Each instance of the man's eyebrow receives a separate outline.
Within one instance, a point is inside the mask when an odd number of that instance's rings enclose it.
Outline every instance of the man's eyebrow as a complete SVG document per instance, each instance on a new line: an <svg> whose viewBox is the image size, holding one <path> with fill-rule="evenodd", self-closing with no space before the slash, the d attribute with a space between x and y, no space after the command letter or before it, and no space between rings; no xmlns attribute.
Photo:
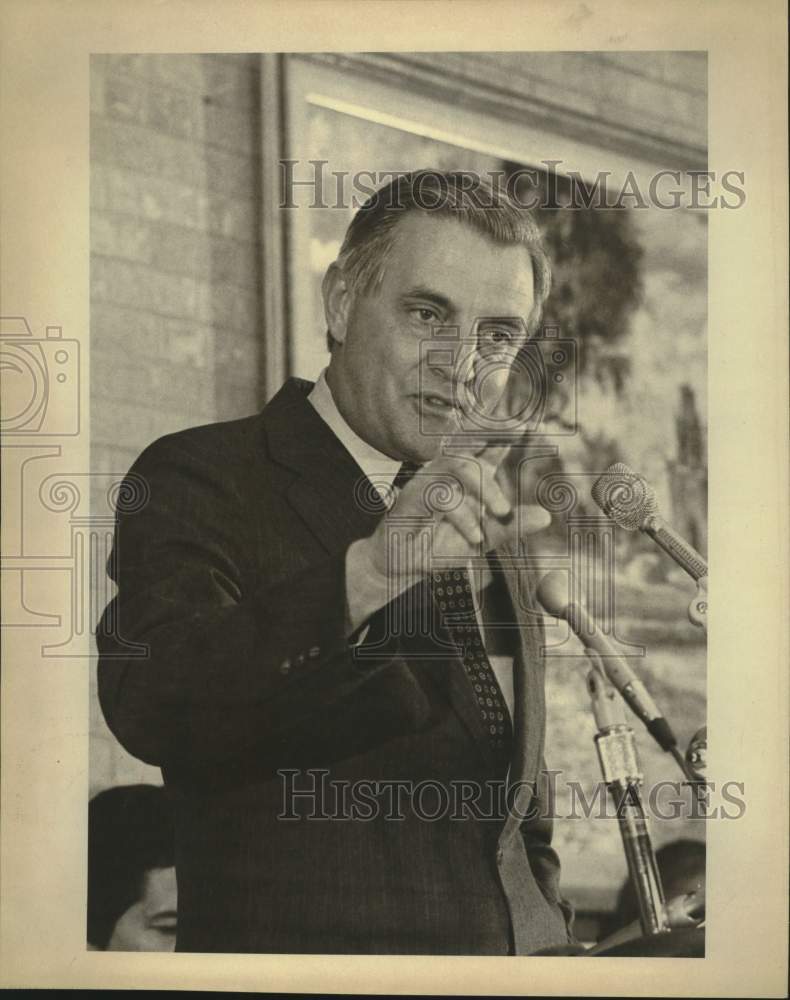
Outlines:
<svg viewBox="0 0 790 1000"><path fill-rule="evenodd" d="M417 299L428 301L441 308L446 312L452 312L453 307L450 299L441 293L424 286L417 286L403 294L402 301Z"/></svg>
<svg viewBox="0 0 790 1000"><path fill-rule="evenodd" d="M490 316L480 317L478 321L478 326L483 327L489 324L495 324L499 326L508 326L518 331L526 333L527 329L525 321L521 316L504 315L502 316Z"/></svg>

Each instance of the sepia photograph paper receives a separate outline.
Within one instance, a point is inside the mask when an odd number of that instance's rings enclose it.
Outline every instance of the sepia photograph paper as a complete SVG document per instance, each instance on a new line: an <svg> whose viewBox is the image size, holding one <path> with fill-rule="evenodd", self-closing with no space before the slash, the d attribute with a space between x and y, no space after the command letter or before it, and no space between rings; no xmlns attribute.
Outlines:
<svg viewBox="0 0 790 1000"><path fill-rule="evenodd" d="M2 985L9 986L466 995L783 996L787 977L787 12L776 3L426 2L75 4L7 2L2 10L2 574Z"/></svg>

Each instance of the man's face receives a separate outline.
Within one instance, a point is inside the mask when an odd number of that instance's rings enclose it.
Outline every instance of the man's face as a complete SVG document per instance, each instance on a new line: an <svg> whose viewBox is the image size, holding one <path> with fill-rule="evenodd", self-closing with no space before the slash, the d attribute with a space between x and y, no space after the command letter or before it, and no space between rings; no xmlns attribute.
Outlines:
<svg viewBox="0 0 790 1000"><path fill-rule="evenodd" d="M469 398L460 386L472 378L473 364L487 368L483 395L488 409L499 399L519 346L524 344L526 325L534 305L533 271L527 250L521 245L498 246L474 230L451 219L410 212L394 229L394 244L386 258L382 283L367 294L351 296L339 274L324 289L330 330L336 341L327 378L338 408L353 430L373 447L395 459L427 462L437 454L442 434L467 424L452 402ZM430 353L420 347L430 339L440 347L436 327L457 327L461 341L475 340L477 352L465 345L458 353L469 362L454 366L431 364Z"/></svg>
<svg viewBox="0 0 790 1000"><path fill-rule="evenodd" d="M177 920L177 893L175 867L149 870L145 873L142 897L127 910L117 921L107 947L108 951L174 951Z"/></svg>

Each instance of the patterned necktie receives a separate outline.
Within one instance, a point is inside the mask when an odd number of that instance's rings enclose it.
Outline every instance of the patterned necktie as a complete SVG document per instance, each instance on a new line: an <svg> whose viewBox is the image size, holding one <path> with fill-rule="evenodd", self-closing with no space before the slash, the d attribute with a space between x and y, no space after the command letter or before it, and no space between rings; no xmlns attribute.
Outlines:
<svg viewBox="0 0 790 1000"><path fill-rule="evenodd" d="M483 725L498 768L505 770L509 761L512 739L512 729L509 711L485 650L477 623L471 582L466 569L454 568L433 572L431 576L431 590L433 600L457 650L477 700ZM396 475L393 485L401 488L419 471L419 466L405 461Z"/></svg>
<svg viewBox="0 0 790 1000"><path fill-rule="evenodd" d="M455 568L432 573L433 598L460 657L476 698L485 730L498 767L505 771L509 760L512 742L512 728L508 709L487 655L477 623L471 582L466 569Z"/></svg>

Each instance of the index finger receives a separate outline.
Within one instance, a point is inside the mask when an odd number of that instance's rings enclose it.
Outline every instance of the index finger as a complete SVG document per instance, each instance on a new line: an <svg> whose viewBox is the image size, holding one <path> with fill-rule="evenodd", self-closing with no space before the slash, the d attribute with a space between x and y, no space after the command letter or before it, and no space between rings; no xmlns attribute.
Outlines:
<svg viewBox="0 0 790 1000"><path fill-rule="evenodd" d="M495 471L505 458L510 449L511 445L507 444L485 443L481 451L475 456L482 459L494 467Z"/></svg>

